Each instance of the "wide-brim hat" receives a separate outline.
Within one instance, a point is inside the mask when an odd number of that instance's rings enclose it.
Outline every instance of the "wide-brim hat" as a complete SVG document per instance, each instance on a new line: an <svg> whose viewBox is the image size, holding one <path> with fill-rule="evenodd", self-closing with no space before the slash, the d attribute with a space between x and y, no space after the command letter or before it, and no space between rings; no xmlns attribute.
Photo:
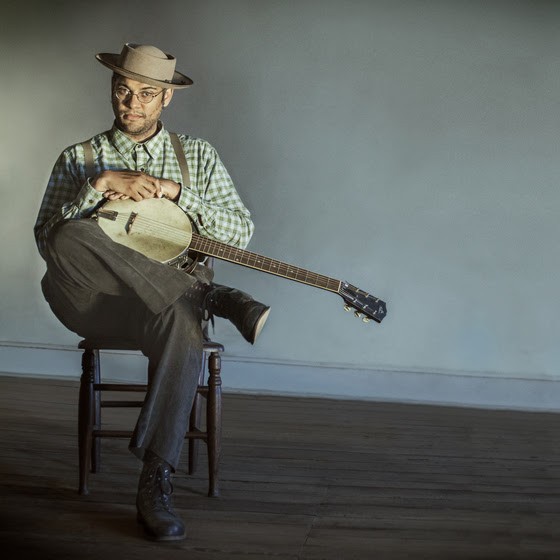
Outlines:
<svg viewBox="0 0 560 560"><path fill-rule="evenodd" d="M120 54L108 53L96 53L96 59L117 74L151 85L171 89L187 88L194 83L189 77L175 70L176 59L170 55L153 46L126 43Z"/></svg>

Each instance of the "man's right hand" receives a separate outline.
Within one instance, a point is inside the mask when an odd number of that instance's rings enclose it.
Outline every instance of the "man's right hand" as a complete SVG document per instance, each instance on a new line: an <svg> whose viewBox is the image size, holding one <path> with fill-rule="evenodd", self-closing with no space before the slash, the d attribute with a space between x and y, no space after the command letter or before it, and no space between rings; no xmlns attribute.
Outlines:
<svg viewBox="0 0 560 560"><path fill-rule="evenodd" d="M111 200L131 198L136 201L140 201L149 198L158 198L162 196L162 188L158 179L142 172L130 170L116 171L107 170L95 177L91 184L94 189L102 193L104 197Z"/></svg>

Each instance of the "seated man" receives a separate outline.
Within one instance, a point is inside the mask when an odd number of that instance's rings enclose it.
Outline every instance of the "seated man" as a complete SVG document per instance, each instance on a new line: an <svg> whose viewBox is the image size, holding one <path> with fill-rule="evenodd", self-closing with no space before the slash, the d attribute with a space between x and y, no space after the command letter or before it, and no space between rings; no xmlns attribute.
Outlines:
<svg viewBox="0 0 560 560"><path fill-rule="evenodd" d="M53 312L65 326L83 337L119 337L134 340L148 358L154 372L130 444L130 450L143 461L137 496L138 517L150 535L160 540L177 540L185 537L185 523L174 513L170 499L171 488L170 477L178 462L198 381L202 357L202 320L215 315L230 319L248 342L254 343L268 316L269 308L237 290L213 284L212 270L198 263L191 273L161 263L110 239L91 216L108 200L131 199L136 202L163 197L175 202L190 218L201 235L242 248L246 246L253 232L253 223L215 149L203 140L183 135L171 136L160 121L162 110L170 103L175 89L187 88L193 82L175 69L175 59L154 46L126 44L120 54L100 53L96 58L112 71L112 104L115 120L111 129L95 136L87 143L77 144L65 149L55 164L41 206L34 231L39 250L48 265L42 284L43 293Z"/></svg>

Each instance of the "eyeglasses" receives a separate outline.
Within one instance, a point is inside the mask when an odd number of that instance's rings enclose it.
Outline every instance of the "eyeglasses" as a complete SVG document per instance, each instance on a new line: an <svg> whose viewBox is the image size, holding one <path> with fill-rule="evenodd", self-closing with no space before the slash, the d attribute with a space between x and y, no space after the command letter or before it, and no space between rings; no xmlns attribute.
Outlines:
<svg viewBox="0 0 560 560"><path fill-rule="evenodd" d="M127 88L121 86L116 88L114 92L116 98L121 101L126 101L130 100L135 95L141 104L149 104L156 97L165 91L164 89L157 93L153 93L148 91L142 91L135 93L132 92Z"/></svg>

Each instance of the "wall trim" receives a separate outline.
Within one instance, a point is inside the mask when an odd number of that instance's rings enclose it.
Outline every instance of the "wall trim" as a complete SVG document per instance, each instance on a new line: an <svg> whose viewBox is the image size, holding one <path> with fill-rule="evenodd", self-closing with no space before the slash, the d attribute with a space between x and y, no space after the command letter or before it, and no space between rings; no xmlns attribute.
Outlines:
<svg viewBox="0 0 560 560"><path fill-rule="evenodd" d="M444 371L399 370L389 368L379 369L360 367L347 364L321 364L242 357L225 353L223 359L223 386L225 391L246 393L397 402L540 411L560 411L560 378L542 376L533 378L526 375L508 375L492 373ZM0 342L0 374L78 379L81 372L81 353L76 346L15 342ZM147 360L138 353L127 351L108 351L103 354L104 367L113 380L132 381L143 379Z"/></svg>

